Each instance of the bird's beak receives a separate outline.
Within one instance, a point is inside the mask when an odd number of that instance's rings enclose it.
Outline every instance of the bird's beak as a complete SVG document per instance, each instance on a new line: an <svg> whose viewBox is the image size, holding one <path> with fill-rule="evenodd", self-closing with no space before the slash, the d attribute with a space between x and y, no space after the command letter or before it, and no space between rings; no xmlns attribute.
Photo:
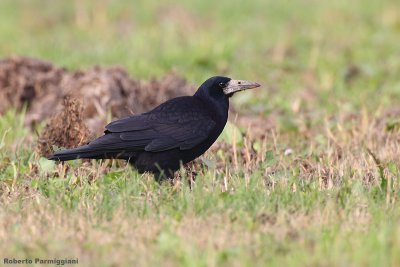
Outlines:
<svg viewBox="0 0 400 267"><path fill-rule="evenodd" d="M255 82L248 81L244 80L230 80L223 90L223 92L227 95L231 95L236 92L249 89L260 87L261 85Z"/></svg>

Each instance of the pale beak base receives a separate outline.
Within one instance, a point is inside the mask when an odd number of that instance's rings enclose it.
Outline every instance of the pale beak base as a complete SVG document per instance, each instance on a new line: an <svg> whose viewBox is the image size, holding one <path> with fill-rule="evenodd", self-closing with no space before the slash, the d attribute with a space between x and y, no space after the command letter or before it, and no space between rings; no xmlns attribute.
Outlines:
<svg viewBox="0 0 400 267"><path fill-rule="evenodd" d="M248 81L244 80L230 80L226 86L227 87L223 88L223 92L227 95L231 95L236 92L245 90L250 89L256 88L261 86L261 85L255 82Z"/></svg>

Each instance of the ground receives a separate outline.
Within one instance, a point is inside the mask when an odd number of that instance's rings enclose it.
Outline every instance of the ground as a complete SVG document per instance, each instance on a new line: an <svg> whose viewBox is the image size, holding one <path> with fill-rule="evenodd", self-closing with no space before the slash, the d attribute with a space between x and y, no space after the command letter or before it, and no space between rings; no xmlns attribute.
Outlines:
<svg viewBox="0 0 400 267"><path fill-rule="evenodd" d="M400 4L395 0L318 1L314 0L276 1L255 0L251 2L194 0L172 1L53 1L1 0L0 5L0 58L22 56L40 59L72 72L90 70L96 65L106 68L116 65L125 70L133 80L159 79L172 72L185 79L190 86L196 86L209 77L218 74L259 82L264 87L234 95L229 125L215 146L189 169L182 169L180 183L159 185L149 174L142 175L120 162L75 161L61 166L48 161L37 153L38 136L42 134L50 118L45 117L31 125L32 106L11 105L0 116L0 258L77 259L86 266L267 266L400 266L400 210L399 206L400 146ZM194 184L187 186L192 169L198 173ZM107 110L102 119L110 120L114 110Z"/></svg>

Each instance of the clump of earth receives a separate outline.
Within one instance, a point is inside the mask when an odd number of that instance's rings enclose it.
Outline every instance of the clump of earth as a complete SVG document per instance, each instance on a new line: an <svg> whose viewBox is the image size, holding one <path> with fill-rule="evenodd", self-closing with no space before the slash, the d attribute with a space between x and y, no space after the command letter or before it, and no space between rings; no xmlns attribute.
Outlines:
<svg viewBox="0 0 400 267"><path fill-rule="evenodd" d="M187 83L185 79L172 72L159 79L152 79L145 81L131 78L123 68L118 66L104 67L96 66L85 70L71 71L41 60L23 57L12 57L0 61L0 110L1 114L11 108L19 110L26 106L26 121L28 125L43 121L62 111L63 107L62 103L66 96L80 100L83 107L83 112L82 116L90 131L97 134L103 130L104 123L99 123L107 120L108 114L114 117L121 117L146 111L173 97L194 93L195 88Z"/></svg>
<svg viewBox="0 0 400 267"><path fill-rule="evenodd" d="M39 139L39 154L48 155L52 150L49 144L61 147L72 147L82 144L89 139L90 133L94 136L101 134L109 117L118 118L147 111L167 100L179 96L194 93L195 88L187 83L185 79L172 72L159 79L154 78L146 81L131 78L125 70L119 66L103 67L97 66L84 70L71 71L41 60L23 57L12 57L0 61L0 115L12 108L20 110L26 106L25 124L33 126L36 122L49 121Z"/></svg>
<svg viewBox="0 0 400 267"><path fill-rule="evenodd" d="M37 149L38 153L43 156L49 156L53 154L53 146L68 148L72 148L87 143L90 139L90 132L83 119L83 108L79 100L71 98L70 96L66 96L63 101L62 105L63 105L62 111L54 116L52 116L48 123L47 123L38 140Z"/></svg>

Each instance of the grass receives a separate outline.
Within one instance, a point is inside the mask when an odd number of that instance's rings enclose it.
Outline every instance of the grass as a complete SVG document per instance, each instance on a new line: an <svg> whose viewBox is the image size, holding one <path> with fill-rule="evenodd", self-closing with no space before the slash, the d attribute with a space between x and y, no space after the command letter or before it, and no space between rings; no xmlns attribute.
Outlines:
<svg viewBox="0 0 400 267"><path fill-rule="evenodd" d="M135 77L144 78L161 75L173 69L197 85L212 75L223 73L232 77L255 80L263 84L263 89L234 96L235 107L245 116L266 118L266 124L240 129L246 135L241 141L226 135L220 143L227 142L228 149L213 150L203 157L199 175L192 190L187 186L185 170L181 182L173 186L156 184L150 175L140 175L132 169L113 162L72 162L61 167L37 156L34 146L36 135L23 125L24 112L9 111L0 118L0 258L78 258L81 265L102 266L177 266L400 266L399 140L400 60L400 5L395 1L297 1L283 2L257 0L246 4L239 1L206 1L184 0L180 2L139 1L135 4L125 1L63 1L21 1L2 0L0 6L0 56L25 55L41 58L74 69L95 65L121 64ZM266 139L257 138L256 127L265 132Z"/></svg>

